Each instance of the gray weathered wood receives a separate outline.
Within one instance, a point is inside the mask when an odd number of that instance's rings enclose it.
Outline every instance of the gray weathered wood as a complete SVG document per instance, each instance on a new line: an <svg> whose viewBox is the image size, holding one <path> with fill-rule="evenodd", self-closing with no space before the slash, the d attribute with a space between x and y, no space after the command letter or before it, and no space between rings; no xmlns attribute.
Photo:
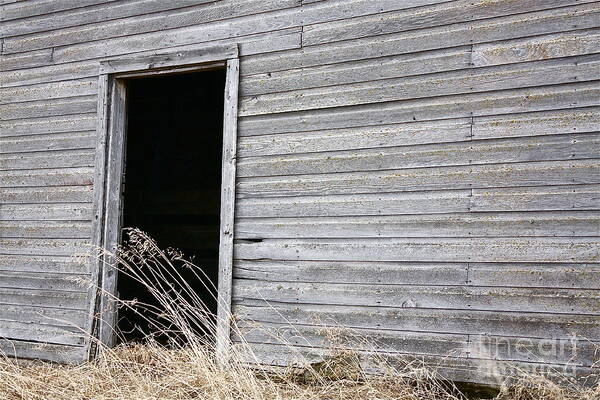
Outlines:
<svg viewBox="0 0 600 400"><path fill-rule="evenodd" d="M578 185L525 187L494 189L473 189L471 211L516 211L539 210L600 210L600 187L596 185Z"/></svg>
<svg viewBox="0 0 600 400"><path fill-rule="evenodd" d="M368 283L379 284L386 283L428 285L464 285L467 281L467 263L442 263L360 262L318 261L307 261L235 260L233 273L235 279L250 279L262 281L281 282L344 283L348 284L361 283Z"/></svg>
<svg viewBox="0 0 600 400"><path fill-rule="evenodd" d="M219 244L218 289L216 345L217 357L224 358L229 350L230 343L232 286L233 253L234 249L234 218L236 191L237 138L239 71L239 59L227 60L226 84L224 96L223 143L222 158L221 181L220 239Z"/></svg>
<svg viewBox="0 0 600 400"><path fill-rule="evenodd" d="M386 331L366 329L324 328L320 326L298 325L262 324L257 328L253 323L241 325L241 331L236 340L252 343L323 347L329 349L348 348L358 351L403 354L418 357L424 355L460 356L499 360L521 361L541 363L555 362L588 367L594 365L597 360L595 353L597 343L581 341L565 341L531 338L516 338L497 336L454 335L450 334ZM558 349L554 352L547 350L551 347Z"/></svg>
<svg viewBox="0 0 600 400"><path fill-rule="evenodd" d="M92 196L92 190L91 186L73 186L51 187L40 186L38 187L4 188L0 192L0 202L5 203L57 203L66 202L81 203L90 202Z"/></svg>
<svg viewBox="0 0 600 400"><path fill-rule="evenodd" d="M43 1L27 2L20 1L0 6L0 21L5 21L18 19L51 13L60 11L69 10L80 7L113 2L115 0L81 0L75 3L69 0L41 0Z"/></svg>
<svg viewBox="0 0 600 400"><path fill-rule="evenodd" d="M306 47L296 50L253 57L244 61L242 67L244 74L266 73L296 68L314 66L393 55L481 43L568 31L576 29L597 28L600 11L595 3L591 3L536 12L503 17L491 20L472 21L440 27L368 37L354 40Z"/></svg>
<svg viewBox="0 0 600 400"><path fill-rule="evenodd" d="M0 270L16 273L20 271L27 272L53 273L84 274L88 274L89 270L83 259L76 257L52 256L45 255L41 256L23 255L0 255Z"/></svg>
<svg viewBox="0 0 600 400"><path fill-rule="evenodd" d="M81 310L86 296L84 292L80 290L76 291L64 291L60 292L52 290L18 289L0 288L0 303L6 304L45 307L51 307L75 310Z"/></svg>
<svg viewBox="0 0 600 400"><path fill-rule="evenodd" d="M80 291L87 288L90 284L90 275L55 274L39 273L29 273L21 271L16 272L10 271L11 272L0 271L1 282L0 286L4 288L27 289L61 291ZM3 312L1 319L7 319L6 314Z"/></svg>
<svg viewBox="0 0 600 400"><path fill-rule="evenodd" d="M515 64L447 72L429 75L397 78L310 89L265 94L242 98L240 106L240 114L244 116L306 110L422 98L427 98L464 93L471 93L583 81L597 80L600 60L600 55L594 54L570 58L546 60L520 64Z"/></svg>
<svg viewBox="0 0 600 400"><path fill-rule="evenodd" d="M324 86L328 86L393 78L469 68L471 58L470 47L465 46L457 48L446 49L414 54L391 56L380 58L362 60L349 63L332 64L310 68L302 69L303 68L247 76L242 82L239 93L243 96L251 96L268 93L301 89Z"/></svg>
<svg viewBox="0 0 600 400"><path fill-rule="evenodd" d="M572 132L572 133L597 131L600 124L600 107L587 107L589 108L556 110L528 113L510 114L495 116L477 117L473 119L472 134L473 139L486 139L506 137L549 135Z"/></svg>
<svg viewBox="0 0 600 400"><path fill-rule="evenodd" d="M548 264L528 263L524 264L514 263L505 264L493 263L441 263L397 262L307 261L267 260L235 260L234 278L276 282L342 283L347 284L403 284L436 286L441 285L456 285L522 287L600 289L600 264Z"/></svg>
<svg viewBox="0 0 600 400"><path fill-rule="evenodd" d="M99 286L99 307L97 316L99 324L98 333L98 338L101 343L108 346L114 346L116 339L114 335L114 326L116 322L116 304L114 298L117 286L117 269L113 255L120 240L121 234L122 175L124 166L125 138L127 126L126 113L126 85L124 81L103 77L105 87L102 93L108 98L101 100L106 110L102 112L99 121L98 129L103 129L106 133L98 131L99 139L98 155L102 157L101 142L106 139L106 161L99 160L99 166L95 178L98 185L103 185L104 195L100 189L96 194L94 208L94 221L100 220L102 225L96 225L93 235L96 242L98 238L98 233L102 235L101 241L102 249L108 253L100 256L97 270ZM104 202L100 206L97 202Z"/></svg>
<svg viewBox="0 0 600 400"><path fill-rule="evenodd" d="M518 213L467 213L388 216L319 217L307 218L243 218L236 221L235 237L240 239L289 238L350 238L363 237L367 238L386 237L402 238L411 237L438 237L442 238L479 237L519 237L556 236L577 237L600 236L600 216L597 211L554 211L556 212Z"/></svg>
<svg viewBox="0 0 600 400"><path fill-rule="evenodd" d="M517 89L494 92L473 93L424 99L414 99L387 103L362 105L246 117L240 119L240 135L261 135L279 133L298 132L350 127L400 123L426 120L484 116L593 106L597 106L600 95L600 85L597 81L532 88Z"/></svg>
<svg viewBox="0 0 600 400"><path fill-rule="evenodd" d="M131 58L121 58L114 60L106 60L101 63L100 74L112 74L122 72L129 72L149 70L184 65L191 65L224 60L238 57L238 50L237 46L221 46L217 47L208 47L193 51L185 51L161 55L143 56Z"/></svg>
<svg viewBox="0 0 600 400"><path fill-rule="evenodd" d="M22 137L0 137L0 154L26 152L36 152L52 150L93 149L96 138L94 132L71 132L67 133L51 134L46 135L44 134Z"/></svg>
<svg viewBox="0 0 600 400"><path fill-rule="evenodd" d="M266 197L349 194L448 189L479 189L499 187L583 184L600 184L600 163L596 160L581 160L579 161L562 161L462 166L421 168L398 170L359 172L272 177L240 178L237 189L240 197Z"/></svg>
<svg viewBox="0 0 600 400"><path fill-rule="evenodd" d="M14 187L37 186L46 186L44 185L55 186L92 185L92 180L93 168L85 167L77 168L50 169L30 170L0 171L0 187Z"/></svg>
<svg viewBox="0 0 600 400"><path fill-rule="evenodd" d="M81 332L77 332L76 329L70 329L67 327L57 327L41 325L36 326L27 322L7 321L1 321L0 328L0 337L7 338L9 337L18 340L31 340L44 343L71 345L79 346L83 344L83 339Z"/></svg>
<svg viewBox="0 0 600 400"><path fill-rule="evenodd" d="M499 42L474 45L472 54L473 64L477 67L510 63L532 61L542 59L573 56L594 53L598 52L597 43L600 38L600 29L591 29L569 32L563 32L556 34L516 39Z"/></svg>
<svg viewBox="0 0 600 400"><path fill-rule="evenodd" d="M10 120L6 121L0 120L0 137L41 134L71 132L79 132L94 131L96 120L96 112L89 114L79 114L33 119Z"/></svg>
<svg viewBox="0 0 600 400"><path fill-rule="evenodd" d="M469 267L469 284L485 286L514 286L572 288L600 289L600 264L489 264L471 263Z"/></svg>
<svg viewBox="0 0 600 400"><path fill-rule="evenodd" d="M185 0L178 0L166 3L158 0L145 0L146 3L150 2L152 6L166 8L176 8L176 2L187 2L190 7L158 13L143 12L142 3L129 1L120 5L139 15L131 18L123 18L123 14L118 12L118 7L107 7L106 11L114 12L119 18L100 23L88 24L75 23L72 27L24 36L10 37L6 39L5 53L11 53L36 50L51 47L68 46L80 43L114 39L115 41L124 40L132 36L143 34L155 36L157 31L166 31L183 28L188 26L195 27L212 23L218 23L222 20L248 15L264 13L269 11L295 7L299 4L299 0L271 0L259 2L248 0L243 1ZM70 14L76 19L77 15ZM103 17L108 13L104 12Z"/></svg>
<svg viewBox="0 0 600 400"><path fill-rule="evenodd" d="M49 307L47 308L37 306L9 305L4 305L0 311L0 320L15 321L23 320L24 315L29 322L37 324L58 325L79 327L83 326L85 319L85 314L79 311L62 309Z"/></svg>
<svg viewBox="0 0 600 400"><path fill-rule="evenodd" d="M0 222L0 238L7 238L86 238L90 238L90 224L88 221L82 222L36 222L15 221L11 222Z"/></svg>
<svg viewBox="0 0 600 400"><path fill-rule="evenodd" d="M431 143L440 143L466 141L471 139L471 118L466 118L458 119L371 126L341 129L323 130L283 134L279 133L272 135L261 135L257 132L240 132L238 147L241 157L293 154L355 149L380 148ZM257 133L255 136L245 136L244 133Z"/></svg>
<svg viewBox="0 0 600 400"><path fill-rule="evenodd" d="M85 167L94 165L94 155L92 151L88 150L66 150L68 151L52 152L18 153L6 154L0 154L0 170L13 170L37 168L51 168L74 167Z"/></svg>
<svg viewBox="0 0 600 400"><path fill-rule="evenodd" d="M469 0L459 0L417 10L408 10L389 13L383 19L379 15L360 17L350 20L346 20L313 25L305 28L303 35L303 45L308 46L322 43L367 37L402 31L421 29L467 21L496 17L501 17L513 14L522 13L578 4L588 2L593 4L594 0L536 0L522 1L517 4L511 1L501 0L482 2L473 2Z"/></svg>
<svg viewBox="0 0 600 400"><path fill-rule="evenodd" d="M434 144L418 146L364 149L347 151L241 158L238 163L238 176L243 177L289 175L361 171L463 165L474 165L499 163L549 161L575 159L594 159L600 154L600 134L582 134L580 135L540 136L526 138L462 142L457 144ZM359 143L355 148L362 148Z"/></svg>
<svg viewBox="0 0 600 400"><path fill-rule="evenodd" d="M0 88L0 104L6 104L23 102L46 99L52 99L70 97L91 95L97 93L97 79L85 79L81 80L72 80L59 82L45 83L18 87Z"/></svg>
<svg viewBox="0 0 600 400"><path fill-rule="evenodd" d="M430 332L433 325L436 332L456 334L491 335L564 339L571 339L575 330L581 338L599 338L600 327L597 323L597 316L564 314L522 313L499 311L456 310L403 308L398 305L391 307L374 307L358 306L305 304L300 308L295 304L276 302L267 303L263 300L255 301L234 302L234 311L241 319L250 321L286 324L316 324L330 326L344 326L352 328L383 329L388 330Z"/></svg>
<svg viewBox="0 0 600 400"><path fill-rule="evenodd" d="M378 374L382 369L396 371L404 371L407 367L414 369L415 365L423 365L443 379L448 379L463 382L473 381L498 387L502 385L509 385L517 382L517 377L526 377L535 374L543 374L550 380L564 383L566 378L571 383L575 382L583 386L593 386L597 378L597 369L568 364L540 363L509 361L491 359L489 351L484 350L488 358L461 358L450 355L441 356L419 355L420 356L381 352L377 354L370 352L358 352L361 370L366 374ZM295 348L290 346L256 343L250 348L241 346L239 353L243 360L251 364L260 364L274 366L285 366L292 365L304 367L329 359L335 354L330 348L306 347Z"/></svg>
<svg viewBox="0 0 600 400"><path fill-rule="evenodd" d="M369 238L347 239L324 238L318 239L266 239L260 242L241 242L235 245L234 257L238 259L262 259L313 260L350 261L411 261L434 262L547 262L552 263L559 262L600 263L599 238L541 238L434 238L430 239L418 238Z"/></svg>
<svg viewBox="0 0 600 400"><path fill-rule="evenodd" d="M427 286L379 284L375 285L363 284L343 284L284 282L269 282L238 279L235 283L234 300L243 302L245 298L268 301L295 303L356 305L361 306L394 307L399 305L406 308L470 309L488 311L534 312L600 315L600 293L596 290L572 289L514 288L481 287L467 286Z"/></svg>
<svg viewBox="0 0 600 400"><path fill-rule="evenodd" d="M67 256L84 255L89 252L89 239L26 239L12 238L10 239L0 238L0 253L7 255L28 255L61 256Z"/></svg>
<svg viewBox="0 0 600 400"><path fill-rule="evenodd" d="M423 192L383 193L336 195L260 198L238 198L236 202L236 217L264 217L339 216L362 215L390 215L463 212L469 211L471 191L467 190L451 190Z"/></svg>
<svg viewBox="0 0 600 400"><path fill-rule="evenodd" d="M67 27L97 23L103 23L115 19L121 19L142 14L153 13L219 1L221 0L178 0L166 2L159 0L117 1L110 1L106 0L97 5L98 1L87 1L91 7L83 2L76 5L77 9L67 12L61 11L58 5L50 10L50 14L43 15L28 19L27 24L23 24L19 18L10 22L0 22L0 31L6 36L16 36L40 32L62 30ZM166 16L174 14L173 10L161 16Z"/></svg>
<svg viewBox="0 0 600 400"><path fill-rule="evenodd" d="M270 0L176 1L138 0L26 1L0 0L0 304L0 335L14 340L0 340L0 352L64 362L82 361L93 353L94 316L104 310L105 321L114 316L105 302L97 308L97 284L114 291L114 269L100 267L96 259L70 256L119 240L118 206L121 148L108 150L106 135L112 123L112 146L123 147L124 83L118 82L110 120L110 75L122 79L196 69L196 65L235 60L235 84L229 74L227 113L236 115L226 120L224 189L218 348L222 355L229 341L248 340L256 361L288 366L296 360L322 360L332 342L324 332L336 325L368 333L386 361L417 354L450 379L495 383L494 367L504 368L499 379L509 378L516 367L557 368L576 364L575 377L591 371L597 344L583 339L600 337L598 317L600 174L598 139L600 99L598 68L599 3L591 0L525 1ZM197 215L215 204L198 204L198 194L182 191L148 200L143 208L169 218L174 211ZM180 246L208 242L220 233L198 227L188 230ZM345 342L363 353L366 372L378 372L364 345ZM229 310L235 313L241 331L229 330ZM238 136L235 131L238 89L242 98ZM111 321L100 330L100 338L110 344ZM552 353L542 351L550 339L563 350ZM234 54L219 50L205 58L207 48L238 50ZM181 208L170 210L177 199L186 199ZM294 345L280 346L280 338Z"/></svg>
<svg viewBox="0 0 600 400"><path fill-rule="evenodd" d="M29 102L19 103L15 103L0 105L0 119L3 120L52 117L75 114L91 113L96 111L96 96L76 96L78 97L44 100L40 100Z"/></svg>
<svg viewBox="0 0 600 400"><path fill-rule="evenodd" d="M4 339L0 339L0 352L4 355L10 358L31 359L42 359L60 363L75 364L80 362L84 353L84 348L77 346L70 346L46 344L41 344L36 342Z"/></svg>

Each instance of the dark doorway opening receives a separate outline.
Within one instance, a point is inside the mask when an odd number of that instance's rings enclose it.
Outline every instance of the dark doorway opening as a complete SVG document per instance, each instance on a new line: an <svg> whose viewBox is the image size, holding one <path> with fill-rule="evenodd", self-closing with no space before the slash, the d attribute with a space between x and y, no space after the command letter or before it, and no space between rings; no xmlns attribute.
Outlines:
<svg viewBox="0 0 600 400"><path fill-rule="evenodd" d="M172 247L181 251L206 273L216 289L218 280L218 269L224 96L226 73L225 68L191 73L131 79L127 83L127 127L123 195L122 226L139 228L155 239L161 248ZM153 327L131 310L120 308L118 316L118 327L123 341L138 341L148 334L156 334ZM124 300L133 300L158 305L147 289L125 274L120 272L117 287L119 297ZM211 293L202 285L193 288L213 314L217 313L216 290ZM183 275L190 273L182 263L180 270Z"/></svg>

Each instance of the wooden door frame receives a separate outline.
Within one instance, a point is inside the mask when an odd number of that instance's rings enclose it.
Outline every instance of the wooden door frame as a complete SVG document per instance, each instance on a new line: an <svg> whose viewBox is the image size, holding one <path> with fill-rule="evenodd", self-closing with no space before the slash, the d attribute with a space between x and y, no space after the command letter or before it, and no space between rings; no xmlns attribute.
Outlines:
<svg viewBox="0 0 600 400"><path fill-rule="evenodd" d="M234 214L239 71L239 56L237 44L225 46L207 47L192 50L107 60L100 63L99 82L96 160L94 178L93 201L92 243L95 248L106 250L108 254L92 257L91 271L97 278L98 286L91 289L89 294L90 308L87 328L91 335L86 344L89 358L94 357L102 345L112 347L115 343L116 314L115 301L118 270L111 266L115 259L109 255L120 241L121 221L121 191L125 148L127 92L125 80L131 78L154 76L226 67L226 81L224 99L222 167L218 285L218 299L216 345L217 354L224 357L230 345Z"/></svg>

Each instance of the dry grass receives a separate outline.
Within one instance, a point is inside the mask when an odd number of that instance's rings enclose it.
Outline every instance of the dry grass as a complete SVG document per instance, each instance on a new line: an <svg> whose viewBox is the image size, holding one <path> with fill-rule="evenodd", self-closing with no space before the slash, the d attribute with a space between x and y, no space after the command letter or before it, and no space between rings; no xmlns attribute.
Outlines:
<svg viewBox="0 0 600 400"><path fill-rule="evenodd" d="M0 357L0 400L109 400L185 400L192 399L257 400L263 399L316 400L336 399L461 400L465 398L453 385L443 381L431 371L418 364L384 368L385 373L381 375L365 375L358 366L358 355L349 351L330 349L331 357L324 362L277 370L247 363L254 359L249 347L243 343L234 349L227 360L216 360L214 356L214 344L206 340L207 336L197 334L199 326L211 333L215 328L214 319L208 313L199 297L194 294L193 286L207 283L201 270L184 260L180 254L172 250L161 251L155 243L141 232L132 230L128 244L117 253L116 261L121 271L143 283L160 302L160 307L132 302L120 305L135 310L149 320L162 339L167 335L170 339L166 346L157 344L155 335L149 334L144 344L132 345L103 350L93 362L71 366L46 363L24 364L8 357ZM595 388L585 388L575 385L559 386L540 376L523 376L515 385L501 388L497 400L600 400L600 385ZM198 282L191 282L180 275L176 263L182 263L192 270Z"/></svg>

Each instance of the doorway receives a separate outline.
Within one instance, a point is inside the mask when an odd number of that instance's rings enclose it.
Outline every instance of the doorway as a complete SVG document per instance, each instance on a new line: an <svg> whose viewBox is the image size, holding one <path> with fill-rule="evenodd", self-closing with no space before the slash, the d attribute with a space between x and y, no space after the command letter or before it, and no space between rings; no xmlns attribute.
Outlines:
<svg viewBox="0 0 600 400"><path fill-rule="evenodd" d="M221 68L198 72L127 79L125 83L127 92L125 148L121 190L121 227L126 228L138 228L154 239L160 248L176 248L206 273L207 285L195 285L194 289L211 314L217 315L217 296L220 230L220 210L224 100L226 69ZM120 340L137 341L148 335L156 335L155 328L131 309L122 306L118 312L117 328ZM144 285L120 271L117 280L117 293L121 300L135 300L153 307L161 307ZM181 274L193 283L195 277L183 262L177 266Z"/></svg>
<svg viewBox="0 0 600 400"><path fill-rule="evenodd" d="M230 345L236 151L238 112L239 57L238 45L233 44L157 54L128 56L99 62L98 137L93 195L92 244L109 252L91 260L91 272L98 280L101 291L90 287L91 308L95 317L89 319L89 331L104 345L110 347L116 345L119 316L115 296L129 298L143 290L122 279L120 285L112 254L121 240L122 227L136 225L156 238L160 247L170 246L183 250L205 269L217 288L217 302L213 297L214 293L205 293L198 287L197 294L207 298L213 313L216 307L216 353L224 356ZM86 344L90 358L94 358L99 348L92 339Z"/></svg>

